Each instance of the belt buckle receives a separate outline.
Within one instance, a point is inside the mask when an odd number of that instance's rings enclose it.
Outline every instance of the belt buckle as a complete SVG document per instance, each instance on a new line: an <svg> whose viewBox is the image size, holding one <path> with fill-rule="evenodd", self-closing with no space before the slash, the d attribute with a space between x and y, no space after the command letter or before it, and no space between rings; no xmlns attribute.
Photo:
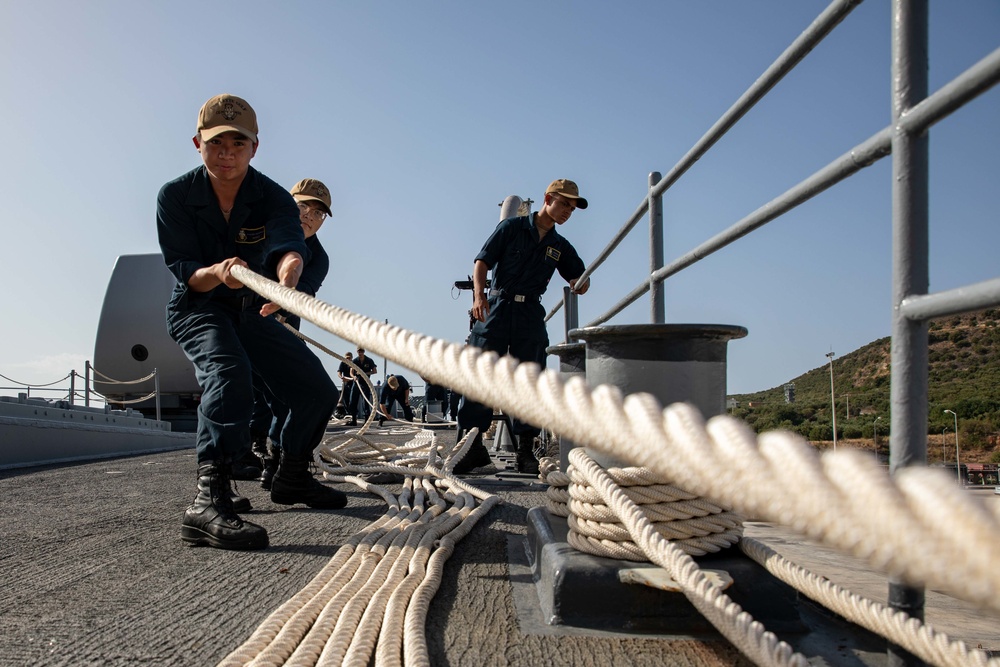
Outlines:
<svg viewBox="0 0 1000 667"><path fill-rule="evenodd" d="M522 303L526 300L524 295L515 295L513 299L515 302Z"/></svg>

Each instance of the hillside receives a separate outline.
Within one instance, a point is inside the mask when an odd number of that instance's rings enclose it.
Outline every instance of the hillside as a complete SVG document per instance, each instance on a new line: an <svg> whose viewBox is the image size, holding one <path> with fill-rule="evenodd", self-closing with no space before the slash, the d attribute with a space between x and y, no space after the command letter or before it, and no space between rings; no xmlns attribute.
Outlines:
<svg viewBox="0 0 1000 667"><path fill-rule="evenodd" d="M1000 450L997 446L1000 433L1000 310L992 309L966 315L944 318L929 323L928 435L930 448L949 446L954 457L954 417L943 410L952 409L958 416L960 445L963 462L1000 462ZM885 337L832 361L836 397L838 440L866 442L870 449L876 427L881 447L887 446L884 437L889 433L890 337ZM794 385L794 403L786 403L784 386L748 394L732 395L738 405L729 412L749 423L758 432L779 428L793 431L818 444L832 440L830 381L830 366L826 364L791 380ZM932 453L930 460L945 458Z"/></svg>

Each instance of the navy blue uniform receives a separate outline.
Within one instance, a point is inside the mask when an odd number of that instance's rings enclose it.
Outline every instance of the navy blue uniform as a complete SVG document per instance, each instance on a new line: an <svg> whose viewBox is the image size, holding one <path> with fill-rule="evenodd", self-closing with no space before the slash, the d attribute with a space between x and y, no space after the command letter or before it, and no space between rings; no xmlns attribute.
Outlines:
<svg viewBox="0 0 1000 667"><path fill-rule="evenodd" d="M253 390L254 394L254 407L251 423L251 432L267 432L276 448L280 450L280 442L281 432L288 414L288 407L273 397L259 377L255 373ZM329 257L316 235L304 239L310 254L306 261L296 290L315 297L329 270ZM279 311L286 316L286 322L298 331L301 325L301 318L296 315ZM268 276L274 280L276 276Z"/></svg>
<svg viewBox="0 0 1000 667"><path fill-rule="evenodd" d="M546 311L540 302L552 276L557 271L567 282L578 278L586 268L573 246L553 228L540 240L534 221L535 214L511 218L500 222L475 259L483 261L493 272L488 300L489 312L484 322L475 322L468 339L469 344L503 355L509 354L523 362L534 362L544 367L548 337L544 320ZM466 430L477 426L483 433L492 420L492 409L464 398L458 413L459 427ZM513 428L515 435L537 435L540 429L514 419Z"/></svg>
<svg viewBox="0 0 1000 667"><path fill-rule="evenodd" d="M355 418L368 415L369 409L366 407L362 408L363 396L367 397L370 403L373 399L369 385L362 379L356 379L352 384L352 392L348 402L348 412L351 417ZM362 369L368 378L377 371L377 367L374 361L366 355L363 360L359 356L353 360L355 365Z"/></svg>
<svg viewBox="0 0 1000 667"><path fill-rule="evenodd" d="M236 197L228 223L223 216L203 165L161 187L157 201L157 232L164 261L177 280L167 308L167 329L194 365L202 396L198 411L197 453L199 462L236 459L243 455L250 441L249 424L253 407L252 373L258 374L270 392L291 409L280 438L287 453L307 458L322 438L339 393L318 359L304 343L273 318L260 317L259 310L265 301L248 288L233 290L223 285L204 293L195 292L187 284L194 271L234 257L242 258L254 272L274 277L279 259L287 252L297 251L308 264L310 257L300 224L298 206L285 189L250 167Z"/></svg>
<svg viewBox="0 0 1000 667"><path fill-rule="evenodd" d="M383 385L379 401L381 406L385 406L385 416L392 416L395 401L399 403L404 413L404 418L408 421L413 421L414 415L407 401L407 392L412 388L409 383L402 375L394 375L398 383L397 389L393 390L387 383Z"/></svg>

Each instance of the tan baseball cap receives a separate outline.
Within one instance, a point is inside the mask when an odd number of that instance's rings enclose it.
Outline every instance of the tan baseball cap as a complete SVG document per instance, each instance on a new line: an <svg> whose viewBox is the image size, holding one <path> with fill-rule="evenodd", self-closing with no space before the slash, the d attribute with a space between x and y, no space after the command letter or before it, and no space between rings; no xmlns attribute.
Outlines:
<svg viewBox="0 0 1000 667"><path fill-rule="evenodd" d="M301 180L293 186L290 191L293 197L297 202L306 201L315 201L319 203L323 211L328 215L332 215L331 206L332 201L329 190L320 180L307 178Z"/></svg>
<svg viewBox="0 0 1000 667"><path fill-rule="evenodd" d="M235 131L248 137L255 145L258 141L258 126L255 112L249 104L241 98L228 94L222 94L211 98L204 104L199 112L197 130L202 141L207 141L227 131Z"/></svg>
<svg viewBox="0 0 1000 667"><path fill-rule="evenodd" d="M588 203L586 199L580 196L578 187L576 183L567 179L557 179L550 184L544 194L556 193L576 201L577 208L584 209L588 208Z"/></svg>

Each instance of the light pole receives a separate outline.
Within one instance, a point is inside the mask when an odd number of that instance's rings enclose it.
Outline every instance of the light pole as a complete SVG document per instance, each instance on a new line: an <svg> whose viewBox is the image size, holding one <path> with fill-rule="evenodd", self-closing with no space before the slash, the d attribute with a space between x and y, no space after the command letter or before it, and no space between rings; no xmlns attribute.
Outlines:
<svg viewBox="0 0 1000 667"><path fill-rule="evenodd" d="M835 403L834 384L833 368L832 363L834 355L834 351L831 351L824 356L829 357L831 389L831 407L833 438L833 448L836 452L837 442L836 415Z"/></svg>
<svg viewBox="0 0 1000 667"><path fill-rule="evenodd" d="M878 415L873 422L873 436L876 462L879 458L878 450L877 431L877 422L882 418Z"/></svg>
<svg viewBox="0 0 1000 667"><path fill-rule="evenodd" d="M952 414L954 418L955 426L956 463L957 473L960 486L964 486L964 481L961 474L960 464L958 431L957 418L957 414L953 411L949 409L946 409L942 412Z"/></svg>

